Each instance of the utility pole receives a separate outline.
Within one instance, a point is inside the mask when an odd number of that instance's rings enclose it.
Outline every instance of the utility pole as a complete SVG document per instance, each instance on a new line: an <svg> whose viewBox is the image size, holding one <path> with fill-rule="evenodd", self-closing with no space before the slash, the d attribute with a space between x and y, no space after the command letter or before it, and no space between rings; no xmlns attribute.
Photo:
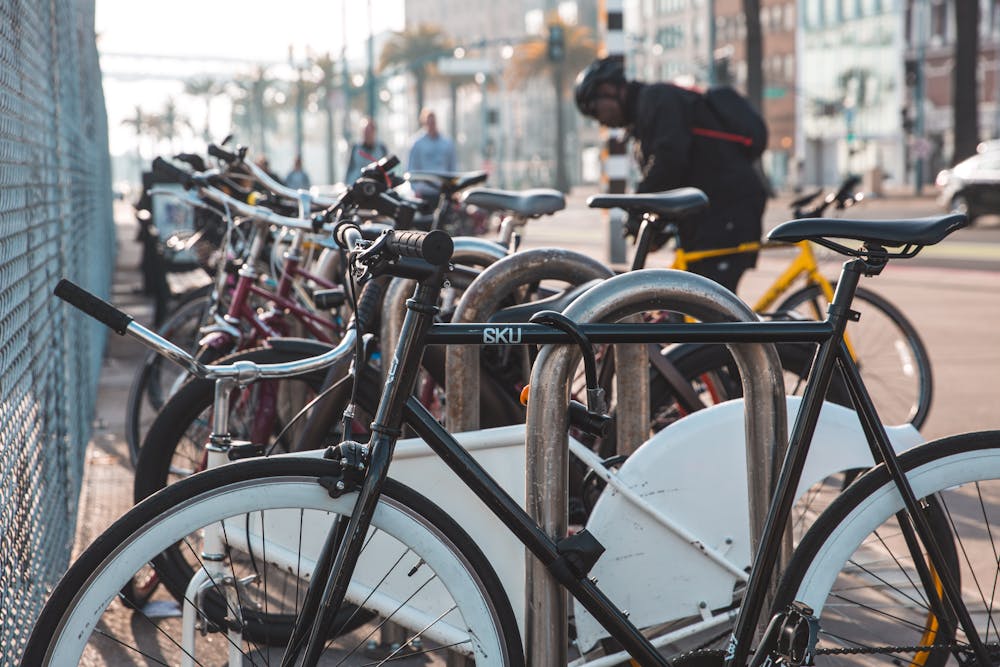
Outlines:
<svg viewBox="0 0 1000 667"><path fill-rule="evenodd" d="M376 85L374 69L374 39L372 13L372 0L368 0L367 5L369 32L367 46L367 71L366 80L367 102L367 113L370 118L374 119L376 114Z"/></svg>
<svg viewBox="0 0 1000 667"><path fill-rule="evenodd" d="M926 151L925 126L925 67L927 34L929 29L929 9L928 0L916 0L913 13L914 27L915 56L914 115L913 152L914 156L914 192L918 197L922 192L924 163L924 155Z"/></svg>

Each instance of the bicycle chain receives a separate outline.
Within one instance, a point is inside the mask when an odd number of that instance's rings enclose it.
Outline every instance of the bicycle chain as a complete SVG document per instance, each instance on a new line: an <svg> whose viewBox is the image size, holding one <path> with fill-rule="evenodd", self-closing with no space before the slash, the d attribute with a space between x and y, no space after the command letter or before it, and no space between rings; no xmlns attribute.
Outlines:
<svg viewBox="0 0 1000 667"><path fill-rule="evenodd" d="M960 647L956 641L949 644L943 644L930 646L926 645L894 646L837 648L816 649L815 655L852 655L875 654L917 653L943 649L953 650ZM725 654L724 649L694 649L694 650L683 653L673 660L673 664L681 666L686 663L692 663L689 667L695 667L697 661L701 659L723 658ZM1000 655L1000 643L993 643L985 645L992 655ZM755 652L751 650L751 655Z"/></svg>

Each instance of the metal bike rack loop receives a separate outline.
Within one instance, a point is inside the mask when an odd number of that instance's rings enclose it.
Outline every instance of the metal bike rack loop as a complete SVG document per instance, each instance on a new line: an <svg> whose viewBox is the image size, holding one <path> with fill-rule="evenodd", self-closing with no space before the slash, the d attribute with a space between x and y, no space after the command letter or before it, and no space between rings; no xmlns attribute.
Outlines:
<svg viewBox="0 0 1000 667"><path fill-rule="evenodd" d="M466 290L451 320L455 323L474 323L483 322L497 311L503 301L519 287L545 280L557 280L577 285L596 279L605 279L614 275L612 270L600 262L580 253L560 249L545 248L522 251L508 256L487 268ZM447 401L446 423L452 432L472 431L480 427L479 385L480 381L479 346L456 346L448 346L446 353ZM642 368L646 363L643 356Z"/></svg>
<svg viewBox="0 0 1000 667"><path fill-rule="evenodd" d="M390 283L383 297L383 306L381 316L380 339L384 357L389 358L396 346L399 334L406 311L406 300L412 296L416 282L406 278L395 278ZM475 237L455 237L452 263L481 267L486 267L507 256L506 248L493 241ZM387 366L382 373L387 372Z"/></svg>
<svg viewBox="0 0 1000 667"><path fill-rule="evenodd" d="M526 491L527 510L549 536L559 540L567 534L568 415L569 385L581 356L577 347L568 345L544 345L532 369L532 389L527 407L526 466L529 479ZM749 306L717 283L692 273L661 269L647 269L619 275L592 288L575 300L563 313L579 323L614 322L647 310L674 310L707 322L758 320ZM772 480L772 462L782 455L787 442L785 394L781 366L773 344L739 344L728 346L740 371L746 403L747 467L752 546L755 552L767 510ZM525 640L529 667L566 663L567 631L567 596L538 560L528 556L526 564L526 599Z"/></svg>

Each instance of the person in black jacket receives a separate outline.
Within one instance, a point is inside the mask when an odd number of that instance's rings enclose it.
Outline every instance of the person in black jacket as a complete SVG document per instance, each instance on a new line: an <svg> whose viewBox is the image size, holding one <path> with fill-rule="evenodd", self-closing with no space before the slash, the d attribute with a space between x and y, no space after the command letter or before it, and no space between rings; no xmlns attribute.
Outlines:
<svg viewBox="0 0 1000 667"><path fill-rule="evenodd" d="M625 127L634 142L634 154L641 173L637 192L657 192L687 186L699 188L709 197L710 207L701 217L686 222L680 226L681 243L687 251L727 247L760 239L762 218L767 196L765 187L743 147L731 141L693 133L692 128L724 130L700 92L666 83L648 84L626 80L621 63L610 57L593 62L576 79L575 98L580 112L609 127ZM712 279L734 291L744 271L756 265L756 253L742 253L691 263L689 270ZM625 233L636 234L639 222L630 220Z"/></svg>

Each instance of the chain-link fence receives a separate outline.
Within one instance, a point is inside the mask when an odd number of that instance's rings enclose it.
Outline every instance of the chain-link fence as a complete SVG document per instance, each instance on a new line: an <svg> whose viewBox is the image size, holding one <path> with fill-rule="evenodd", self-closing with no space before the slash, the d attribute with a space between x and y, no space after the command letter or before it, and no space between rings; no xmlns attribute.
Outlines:
<svg viewBox="0 0 1000 667"><path fill-rule="evenodd" d="M50 295L57 280L64 275L102 295L108 294L114 254L107 124L94 31L94 0L0 0L0 665L16 665L27 634L48 593L68 564L74 531L84 452L89 435L105 334L101 326L73 313Z"/></svg>

